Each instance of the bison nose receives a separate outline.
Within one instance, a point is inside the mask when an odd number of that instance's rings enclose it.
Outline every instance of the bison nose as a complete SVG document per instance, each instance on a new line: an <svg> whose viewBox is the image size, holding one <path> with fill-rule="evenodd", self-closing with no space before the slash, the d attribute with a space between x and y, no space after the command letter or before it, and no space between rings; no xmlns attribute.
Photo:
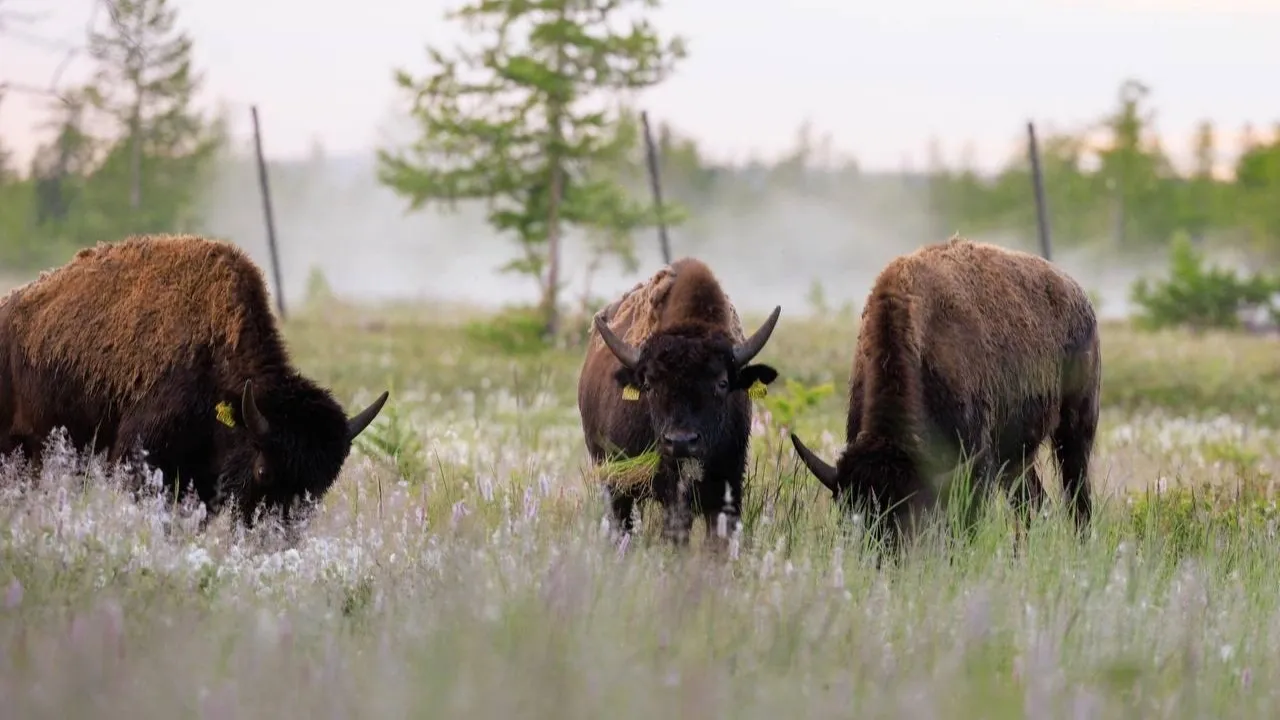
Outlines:
<svg viewBox="0 0 1280 720"><path fill-rule="evenodd" d="M696 432L680 431L674 431L663 434L663 443L666 453L675 457L690 457L698 451L701 437Z"/></svg>

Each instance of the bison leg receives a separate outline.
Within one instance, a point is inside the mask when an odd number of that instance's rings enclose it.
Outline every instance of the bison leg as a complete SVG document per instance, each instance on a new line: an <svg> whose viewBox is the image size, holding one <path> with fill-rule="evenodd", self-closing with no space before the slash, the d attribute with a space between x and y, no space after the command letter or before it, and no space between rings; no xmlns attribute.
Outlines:
<svg viewBox="0 0 1280 720"><path fill-rule="evenodd" d="M16 450L20 450L30 475L34 478L38 478L42 472L43 458L43 445L42 438L31 428L30 424L20 420L14 421L12 406L13 402L11 398L4 401L8 404L3 409L4 415L10 419L0 431L0 455L8 456Z"/></svg>
<svg viewBox="0 0 1280 720"><path fill-rule="evenodd" d="M158 489L162 492L172 492L173 475L168 468L162 467L155 457L146 451L146 444L137 424L126 419L122 421L114 439L108 447L106 459L109 464L128 462L132 465L134 475L131 479L129 490L136 501L145 495L150 495L156 490L146 486L146 471L148 467L159 469L162 474L163 486Z"/></svg>
<svg viewBox="0 0 1280 720"><path fill-rule="evenodd" d="M677 481L678 486L672 502L664 504L664 521L662 533L663 539L671 542L679 546L684 546L688 544L694 519L687 487L687 482Z"/></svg>
<svg viewBox="0 0 1280 720"><path fill-rule="evenodd" d="M736 480L726 480L721 483L706 483L708 487L723 487L719 497L714 497L712 493L704 492L700 494L700 506L705 524L706 542L713 553L720 554L728 550L730 540L741 525L741 479Z"/></svg>
<svg viewBox="0 0 1280 720"><path fill-rule="evenodd" d="M608 490L611 518L620 536L631 534L633 530L633 513L636 503L636 496L630 491L609 486Z"/></svg>
<svg viewBox="0 0 1280 720"><path fill-rule="evenodd" d="M1019 519L1021 530L1029 529L1032 515L1038 513L1043 504L1045 493L1042 481L1034 465L1037 452L1050 432L1050 420L1059 401L1057 397L1038 395L1024 399L1020 411L1009 419L1002 429L999 442L1001 469L999 485L1009 493L1009 499Z"/></svg>
<svg viewBox="0 0 1280 720"><path fill-rule="evenodd" d="M694 486L701 483L703 470L696 461L679 461L661 469L660 473L665 476L659 486L658 499L663 509L663 521L662 538L679 546L684 546L688 544L693 522L693 509L692 505Z"/></svg>
<svg viewBox="0 0 1280 720"><path fill-rule="evenodd" d="M158 470L162 477L160 490L167 503L182 502L194 486L197 497L208 513L213 514L211 483L199 481L191 476L191 468L181 467L175 458L182 457L186 444L178 445L172 440L166 440L147 430L152 424L140 415L123 418L107 453L108 462L116 463L126 460L133 464L134 475L131 492L137 498L154 493L155 489L145 486L147 468Z"/></svg>
<svg viewBox="0 0 1280 720"><path fill-rule="evenodd" d="M1045 495L1043 483L1034 464L1036 451L1043 440L1039 436L1026 438L1013 452L1008 452L1001 458L1002 464L999 481L999 485L1009 493L1009 498L1023 528L1029 528L1032 516L1040 511Z"/></svg>
<svg viewBox="0 0 1280 720"><path fill-rule="evenodd" d="M30 477L37 478L41 475L43 463L43 450L42 443L33 435L10 434L0 438L0 456L11 456L16 450L25 462Z"/></svg>
<svg viewBox="0 0 1280 720"><path fill-rule="evenodd" d="M1045 495L1043 484L1033 461L1021 467L1017 473L1010 473L1009 487L1012 503L1021 523L1025 527L1029 527L1032 516L1040 511Z"/></svg>
<svg viewBox="0 0 1280 720"><path fill-rule="evenodd" d="M959 530L971 538L976 532L981 511L999 474L998 459L985 438L985 434L976 434L956 447L955 459L959 462L952 468L952 482L950 486L948 504L955 509L949 513L960 525Z"/></svg>
<svg viewBox="0 0 1280 720"><path fill-rule="evenodd" d="M1053 435L1053 441L1056 459L1059 466L1064 497L1079 530L1083 531L1089 525L1091 518L1091 501L1089 479L1089 463L1098 423L1097 405L1090 399L1073 398L1064 401L1060 423Z"/></svg>

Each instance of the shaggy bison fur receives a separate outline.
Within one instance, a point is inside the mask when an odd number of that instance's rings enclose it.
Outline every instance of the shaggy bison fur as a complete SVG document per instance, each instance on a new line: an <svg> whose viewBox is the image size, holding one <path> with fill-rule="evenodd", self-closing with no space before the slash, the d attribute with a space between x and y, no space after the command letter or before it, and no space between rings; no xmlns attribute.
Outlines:
<svg viewBox="0 0 1280 720"><path fill-rule="evenodd" d="M1078 283L1041 257L954 237L895 259L877 277L864 309L851 371L845 448L834 468L818 457L793 434L792 441L803 462L847 510L871 513L891 521L881 526L894 546L898 532L938 497L933 480L965 459L972 462L975 496L982 497L997 484L1017 491L1013 501L1025 521L1041 504L1045 492L1033 464L1037 447L1050 438L1070 510L1081 529L1090 521L1089 462L1098 422L1101 369L1097 320L1090 300ZM1010 480L1024 478L1017 489Z"/></svg>
<svg viewBox="0 0 1280 720"><path fill-rule="evenodd" d="M781 312L779 307L750 338L744 338L735 308L708 267L699 260L687 258L676 261L596 315L578 385L578 404L587 448L595 464L620 457L634 458L656 449L657 465L644 483L622 483L606 478L613 518L623 534L632 531L632 511L637 500L654 497L664 509L663 537L683 546L688 541L695 511L704 516L708 537L723 540L716 515L724 514L726 535L738 528L751 420L751 402L746 391L757 383L767 385L775 380L778 372L766 364L748 364L766 345Z"/></svg>
<svg viewBox="0 0 1280 720"><path fill-rule="evenodd" d="M43 441L55 427L64 427L75 446L107 451L110 462L145 450L148 464L161 470L169 487L183 494L191 487L213 514L234 496L242 520L250 526L259 504L288 518L297 499L319 500L335 481L354 439L374 418L388 398L385 392L368 407L349 419L331 394L293 369L274 320L260 269L234 245L193 236L137 236L80 251L70 262L9 293L0 305L0 453L20 449L37 464Z"/></svg>

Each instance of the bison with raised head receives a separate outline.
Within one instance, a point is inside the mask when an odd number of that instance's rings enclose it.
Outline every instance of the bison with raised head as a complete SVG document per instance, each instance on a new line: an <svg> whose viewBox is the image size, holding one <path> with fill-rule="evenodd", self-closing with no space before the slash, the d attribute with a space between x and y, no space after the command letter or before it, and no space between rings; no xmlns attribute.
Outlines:
<svg viewBox="0 0 1280 720"><path fill-rule="evenodd" d="M596 315L578 387L578 403L587 449L597 465L618 457L634 458L656 450L656 467L639 483L621 483L606 478L613 518L623 534L632 530L632 509L639 498L655 498L664 509L663 537L683 546L688 541L695 510L705 517L708 538L719 538L719 515L723 514L726 532L732 532L740 522L743 478L747 459L752 412L748 389L762 389L777 378L776 370L765 364L750 364L767 343L781 313L778 307L752 336L745 339L735 308L708 267L699 260L686 258L672 263Z"/></svg>
<svg viewBox="0 0 1280 720"><path fill-rule="evenodd" d="M975 496L981 497L998 485L1017 490L1013 499L1024 520L1042 503L1044 491L1033 464L1038 447L1049 438L1075 520L1082 529L1090 520L1089 462L1098 422L1101 372L1097 321L1091 302L1078 283L1041 257L953 237L949 242L927 246L890 262L877 277L864 308L851 372L845 447L834 467L818 457L793 434L793 445L807 467L848 511L868 512L890 521L883 526L893 547L899 532L938 498L938 475L952 470L962 458L972 460ZM1009 481L1020 476L1026 480L1014 489Z"/></svg>
<svg viewBox="0 0 1280 720"><path fill-rule="evenodd" d="M37 463L43 441L54 428L64 427L75 447L106 451L111 462L145 449L148 464L162 471L167 484L183 493L190 487L214 514L234 495L241 519L250 526L259 505L288 519L295 502L307 495L318 501L335 481L354 439L375 417L387 400L387 393L350 418L329 393L293 368L272 314L260 269L234 245L193 236L140 236L80 251L70 262L9 293L0 304L0 453L20 449Z"/></svg>

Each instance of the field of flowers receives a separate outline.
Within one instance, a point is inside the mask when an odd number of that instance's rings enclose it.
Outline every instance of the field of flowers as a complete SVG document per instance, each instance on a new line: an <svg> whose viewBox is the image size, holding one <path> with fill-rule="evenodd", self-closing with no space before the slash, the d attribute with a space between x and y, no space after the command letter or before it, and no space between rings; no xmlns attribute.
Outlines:
<svg viewBox="0 0 1280 720"><path fill-rule="evenodd" d="M744 530L723 562L700 554L700 522L690 552L676 553L641 535L620 548L607 540L604 508L586 461L574 398L581 348L530 351L492 319L433 308L325 308L292 318L286 327L297 364L355 406L389 387L392 399L351 457L324 509L296 539L262 531L247 536L220 517L201 533L199 510L172 496L138 503L112 485L119 472L53 443L40 478L11 463L0 467L0 716L36 718L447 717L647 718L658 717L1163 718L1277 716L1280 703L1280 579L1271 478L1280 471L1280 359L1275 340L1223 335L1146 334L1115 325L1104 329L1104 418L1095 456L1096 523L1082 542L1053 501L1018 546L1007 504L994 503L974 537L934 532L902 564L878 566L853 533L840 533L825 490L799 466L784 432L789 425L832 460L842 439L844 391L856 317L804 317L787 310L762 357L784 374L757 408Z"/></svg>

